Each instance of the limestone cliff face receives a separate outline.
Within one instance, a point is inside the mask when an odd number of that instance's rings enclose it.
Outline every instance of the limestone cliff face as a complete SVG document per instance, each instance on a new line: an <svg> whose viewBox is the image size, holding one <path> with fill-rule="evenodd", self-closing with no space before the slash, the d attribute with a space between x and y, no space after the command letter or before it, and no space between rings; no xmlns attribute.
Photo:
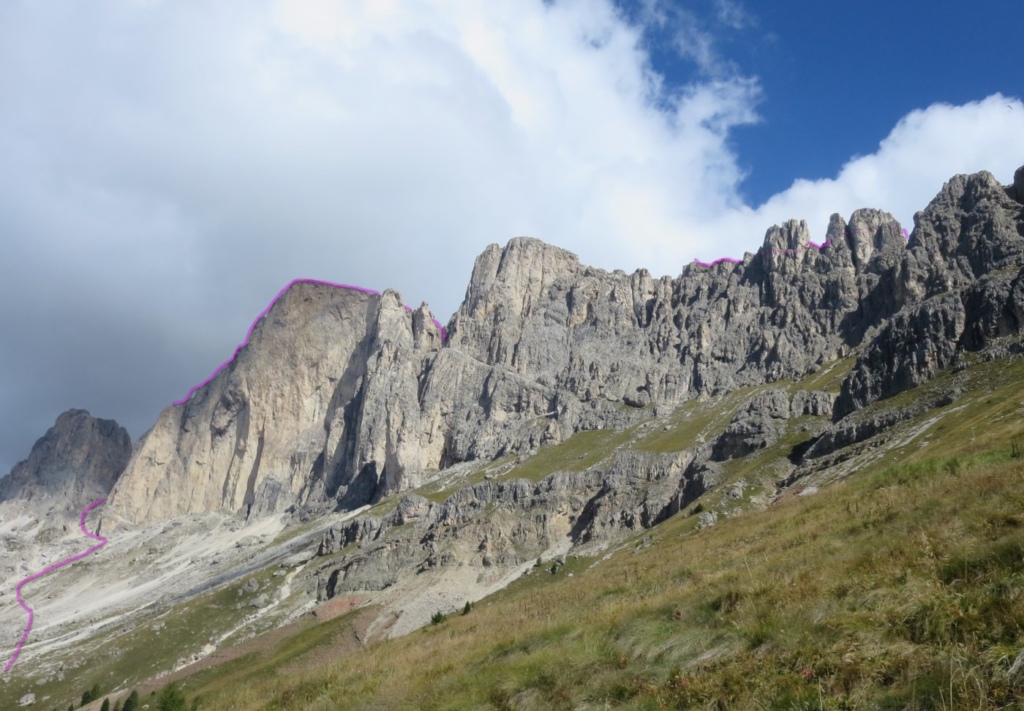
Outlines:
<svg viewBox="0 0 1024 711"><path fill-rule="evenodd" d="M106 497L125 468L132 451L131 439L126 430L113 420L93 418L88 411L72 409L60 415L53 426L34 445L27 459L15 465L8 476L0 480L0 503L10 501L22 506L45 503L48 508L78 512L96 499Z"/></svg>
<svg viewBox="0 0 1024 711"><path fill-rule="evenodd" d="M810 244L806 223L793 221L769 230L761 250L738 264L688 265L680 277L655 279L646 271L609 273L580 265L574 255L531 238L516 238L503 250L492 244L477 261L464 303L450 323L448 345L433 362L422 404L429 420L448 424L440 465L530 449L540 443L562 439L581 429L616 426L629 419L621 410L724 393L740 387L802 376L849 351L869 328L893 313L909 297L895 276L892 263L907 252L899 224L886 213L873 210L856 211L849 225L833 215L828 242L821 250Z"/></svg>
<svg viewBox="0 0 1024 711"><path fill-rule="evenodd" d="M107 512L134 522L160 520L181 514L225 509L252 516L282 511L290 506L343 498L366 498L415 484L420 461L405 432L418 426L417 383L421 357L440 346L440 336L422 309L410 315L392 290L379 295L309 282L296 282L254 327L248 343L221 372L183 404L165 408L152 430L145 435L108 503Z"/></svg>
<svg viewBox="0 0 1024 711"><path fill-rule="evenodd" d="M450 321L444 345L425 307L409 314L393 291L378 296L316 284L296 284L274 305L235 360L185 405L168 408L143 441L110 499L109 509L134 522L220 508L256 515L299 507L351 508L418 485L426 471L469 460L523 453L587 429L624 427L642 416L644 406L715 396L743 387L802 377L837 359L854 353L858 359L833 406L836 417L930 379L965 349L980 348L997 336L1019 332L1024 324L1024 168L1005 189L988 173L954 177L916 219L909 242L893 216L871 208L855 211L848 222L833 214L824 246L812 245L805 222L791 221L769 229L758 252L737 263L688 264L676 278L589 269L569 252L525 236L486 249L476 262L464 302ZM718 456L771 439L771 426L741 421L722 442ZM833 404L830 397L799 404L818 413Z"/></svg>
<svg viewBox="0 0 1024 711"><path fill-rule="evenodd" d="M1024 167L1005 188L989 173L953 177L925 210L915 215L916 227L906 240L900 224L884 211L855 210L849 223L833 214L823 247L812 245L804 222L791 221L769 229L760 250L737 263L690 264L678 278L652 278L646 271L609 273L580 265L573 254L528 238L516 238L503 250L492 244L477 261L465 300L449 326L449 344L436 359L422 405L436 419L447 413L446 441L440 464L519 451L579 430L621 425L621 409L712 396L747 386L803 376L840 357L856 352L858 361L834 406L837 417L926 381L950 364L959 351L982 348L993 338L1019 332L1024 325ZM441 387L459 373L469 393Z"/></svg>
<svg viewBox="0 0 1024 711"><path fill-rule="evenodd" d="M892 294L901 309L890 309L893 317L877 323L877 330L864 342L861 355L836 404L835 416L841 417L874 400L887 397L927 381L953 362L959 352L984 348L994 338L1020 332L1024 324L1024 166L1016 171L1013 186L1003 188L989 172L952 177L925 210L914 215L916 225L906 250L889 259L891 276L879 298Z"/></svg>

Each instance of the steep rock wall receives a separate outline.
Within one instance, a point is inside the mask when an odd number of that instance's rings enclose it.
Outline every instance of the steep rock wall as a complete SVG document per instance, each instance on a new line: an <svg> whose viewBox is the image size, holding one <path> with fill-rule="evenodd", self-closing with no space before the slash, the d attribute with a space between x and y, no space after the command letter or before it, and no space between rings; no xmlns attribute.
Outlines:
<svg viewBox="0 0 1024 711"><path fill-rule="evenodd" d="M229 367L183 405L167 409L142 443L112 495L109 508L133 522L220 508L256 515L297 508L355 507L419 485L423 472L463 461L522 453L586 429L624 427L642 417L645 405L716 396L746 386L800 378L852 352L858 359L833 407L836 418L932 378L964 349L983 347L991 338L1020 331L1024 309L1024 220L1020 201L1024 172L1018 171L1013 187L1003 187L988 173L954 177L916 219L909 242L893 216L874 209L855 210L849 223L833 214L823 246L811 244L806 223L792 220L768 230L760 249L737 263L688 264L677 278L587 268L571 253L526 236L486 248L476 261L463 304L451 319L444 345L425 306L410 315L393 291L378 296L299 282L279 300Z"/></svg>
<svg viewBox="0 0 1024 711"><path fill-rule="evenodd" d="M165 409L152 429L145 435L108 503L106 514L137 522L159 520L182 514L225 509L251 516L279 512L297 504L317 505L344 496L368 499L415 484L420 463L412 441L400 433L418 430L417 378L422 366L418 358L439 346L440 337L423 310L409 314L393 290L377 295L315 283L296 282L254 327L248 343L221 372L183 404Z"/></svg>

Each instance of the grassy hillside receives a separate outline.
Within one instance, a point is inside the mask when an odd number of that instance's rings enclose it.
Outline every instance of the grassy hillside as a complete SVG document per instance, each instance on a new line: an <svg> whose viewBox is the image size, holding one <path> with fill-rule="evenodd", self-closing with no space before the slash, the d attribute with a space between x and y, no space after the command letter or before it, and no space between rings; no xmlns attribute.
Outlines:
<svg viewBox="0 0 1024 711"><path fill-rule="evenodd" d="M307 619L298 634L264 641L230 662L209 668L182 681L187 697L201 696L201 708L246 711L362 709L658 709L1024 709L1024 685L1016 687L1006 676L1024 641L1024 359L983 362L866 409L858 417L909 404L954 385L962 391L953 403L924 413L888 433L889 444L846 459L842 465L855 473L831 485L828 470L805 481L765 508L749 494L772 491L791 449L825 423L821 418L794 418L777 444L724 465L725 481L700 500L700 508L721 513L716 525L699 529L693 506L658 527L642 532L601 559L571 557L565 566L541 567L470 610L397 640L361 645L371 613L361 612L319 624ZM685 403L670 418L621 432L584 433L512 467L490 466L503 480L513 475L537 479L551 472L594 464L621 447L654 452L674 452L712 438L756 387L710 403ZM827 386L848 364L840 361L829 373L812 375ZM739 499L727 493L739 479L748 483ZM470 474L469 481L482 480L489 468ZM443 499L451 490L429 491L432 498Z"/></svg>
<svg viewBox="0 0 1024 711"><path fill-rule="evenodd" d="M934 432L891 452L871 468L810 495L786 495L764 510L727 518L698 531L693 516L680 515L638 537L605 560L573 559L553 573L545 566L470 611L400 639L370 645L312 668L279 671L265 666L235 675L229 687L211 678L193 680L186 689L216 709L517 709L687 708L772 709L989 709L1024 707L1024 690L1008 681L1007 671L1024 644L1024 451L1016 439L1024 430L1019 415L1021 365L986 364L985 388L963 399L963 409L943 419Z"/></svg>

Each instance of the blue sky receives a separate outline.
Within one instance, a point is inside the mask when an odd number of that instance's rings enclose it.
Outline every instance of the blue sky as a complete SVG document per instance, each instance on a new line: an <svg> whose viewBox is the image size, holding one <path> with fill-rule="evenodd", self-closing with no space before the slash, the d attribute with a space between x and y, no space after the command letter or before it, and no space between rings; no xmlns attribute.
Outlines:
<svg viewBox="0 0 1024 711"><path fill-rule="evenodd" d="M913 110L941 102L959 105L998 93L1020 98L1024 92L1024 78L1019 73L1020 28L1024 26L1024 4L997 0L983 0L969 6L951 2L823 2L817 0L735 3L704 1L671 4L692 14L713 45L717 61L745 75L756 76L762 91L757 124L736 128L729 140L746 175L739 189L747 203L757 205L789 187L797 177L812 180L833 177L841 165L854 156L872 153L901 117ZM662 27L650 27L645 37L654 67L673 86L681 86L710 74L690 57L679 55L671 22ZM628 17L640 21L650 3L623 0L617 4Z"/></svg>
<svg viewBox="0 0 1024 711"><path fill-rule="evenodd" d="M235 351L254 319L282 287L297 277L399 291L408 305L426 301L445 324L462 299L475 257L488 245L526 234L571 250L590 266L678 275L685 263L757 251L769 226L801 218L820 242L830 215L869 206L889 211L909 230L914 217L953 174L989 170L1005 184L1024 161L1024 110L1018 34L1024 25L1024 4L987 0L969 5L928 2L878 3L627 0L155 0L4 0L0 5L0 232L5 250L0 279L0 474L20 459L61 412L75 406L124 423L135 438Z"/></svg>

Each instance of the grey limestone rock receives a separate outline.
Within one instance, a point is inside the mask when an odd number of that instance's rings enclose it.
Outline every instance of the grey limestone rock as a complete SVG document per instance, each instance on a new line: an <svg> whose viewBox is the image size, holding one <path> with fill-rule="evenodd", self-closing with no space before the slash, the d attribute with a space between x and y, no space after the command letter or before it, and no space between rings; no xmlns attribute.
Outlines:
<svg viewBox="0 0 1024 711"><path fill-rule="evenodd" d="M308 549L293 554L284 559L279 565L283 568L292 568L300 566L306 563L316 555L316 551L312 549Z"/></svg>
<svg viewBox="0 0 1024 711"><path fill-rule="evenodd" d="M410 494L402 497L397 506L395 520L395 525L403 525L429 514L433 504L427 498L414 494Z"/></svg>
<svg viewBox="0 0 1024 711"><path fill-rule="evenodd" d="M385 520L370 516L357 518L339 527L330 527L322 538L317 551L318 556L330 555L354 543L377 540L390 526Z"/></svg>
<svg viewBox="0 0 1024 711"><path fill-rule="evenodd" d="M847 380L836 403L836 417L841 417L872 401L892 395L925 382L950 364L961 349L979 350L989 344L992 339L1020 332L1024 310L1024 289L1019 278L1024 261L1024 210L1017 200L986 171L971 175L955 175L923 211L915 214L915 226L906 250L896 266L890 288L882 291L880 296L894 295L901 308L866 335L863 354Z"/></svg>
<svg viewBox="0 0 1024 711"><path fill-rule="evenodd" d="M962 393L961 387L954 383L921 395L913 402L907 406L895 408L884 408L876 412L858 412L829 425L818 434L802 453L802 459L816 459L829 455L876 436L906 421L913 419L930 410L946 406L954 402Z"/></svg>
<svg viewBox="0 0 1024 711"><path fill-rule="evenodd" d="M536 483L521 479L486 481L456 490L443 504L433 504L417 496L404 496L397 509L383 518L364 517L330 528L323 535L318 553L324 560L315 572L318 599L325 600L348 592L386 589L410 571L423 572L462 565L482 569L510 568L535 559L554 543L567 537L577 544L614 540L626 532L653 525L682 509L702 493L708 484L702 477L713 470L692 465L708 451L688 451L672 454L647 454L625 451L616 453L605 466L583 472L556 472ZM334 555L354 543L340 558Z"/></svg>
<svg viewBox="0 0 1024 711"><path fill-rule="evenodd" d="M752 452L770 445L777 441L790 414L790 402L787 393L780 389L774 388L751 399L740 408L729 425L715 443L713 451L713 458L719 461L744 456Z"/></svg>
<svg viewBox="0 0 1024 711"><path fill-rule="evenodd" d="M255 536L249 535L243 537L235 543L235 548L242 548L251 547L259 544L260 540Z"/></svg>
<svg viewBox="0 0 1024 711"><path fill-rule="evenodd" d="M1024 165L1015 171L1014 176L1013 183L1005 189L1007 196L1019 203L1024 204Z"/></svg>
<svg viewBox="0 0 1024 711"><path fill-rule="evenodd" d="M423 356L440 346L440 335L430 322L425 307L409 314L394 291L376 295L317 283L299 282L292 285L254 327L248 344L238 350L234 359L185 403L168 407L141 441L119 485L113 491L104 516L119 516L135 522L160 520L182 514L224 509L250 516L280 512L294 506L333 507L337 501L362 503L417 484L422 458L417 445L419 414L417 395Z"/></svg>
<svg viewBox="0 0 1024 711"><path fill-rule="evenodd" d="M792 417L808 416L831 417L836 397L836 394L823 391L812 391L798 390L793 395L790 413Z"/></svg>
<svg viewBox="0 0 1024 711"><path fill-rule="evenodd" d="M713 511L703 511L698 514L697 530L709 527L715 524L718 518L718 514Z"/></svg>
<svg viewBox="0 0 1024 711"><path fill-rule="evenodd" d="M106 497L125 468L132 451L131 439L126 430L114 421L92 417L87 411L71 409L60 415L53 426L34 445L27 459L15 465L8 476L0 479L0 502L16 500L25 504L43 504L57 507L62 510L79 511L96 499Z"/></svg>
<svg viewBox="0 0 1024 711"><path fill-rule="evenodd" d="M687 450L672 454L653 454L626 451L616 453L609 464L602 472L602 487L583 507L574 528L574 538L579 543L614 538L622 532L651 527L673 515L704 493L708 486L695 464L707 451Z"/></svg>
<svg viewBox="0 0 1024 711"><path fill-rule="evenodd" d="M676 277L605 271L582 265L574 254L526 236L486 248L476 261L464 301L449 323L444 344L425 307L406 313L396 292L374 295L307 282L293 285L254 329L251 340L222 372L183 405L167 408L140 444L110 497L110 513L135 522L221 508L251 516L294 510L307 519L331 508L351 509L418 486L424 469L443 469L460 462L528 454L543 445L562 442L581 430L625 428L649 416L653 408L721 395L740 388L802 377L853 353L858 358L834 403L829 393L798 393L790 401L781 390L747 406L715 445L714 459L738 456L776 441L779 422L790 415L843 416L932 378L964 352L1021 330L1024 314L1024 221L1019 170L1013 186L1003 188L989 173L953 177L916 219L908 242L894 217L878 210L857 209L848 222L833 214L823 246L813 245L805 222L792 220L767 230L760 249L737 263L689 264ZM453 514L449 509L411 500L395 514L403 520ZM465 496L533 496L502 482L485 481ZM371 531L358 527L321 543L326 551L366 537Z"/></svg>
<svg viewBox="0 0 1024 711"><path fill-rule="evenodd" d="M958 342L966 324L966 316L960 294L952 293L937 296L896 314L870 343L851 374L844 382L842 392L836 403L836 414L841 417L883 396L893 395L926 382L951 363L957 351Z"/></svg>
<svg viewBox="0 0 1024 711"><path fill-rule="evenodd" d="M854 422L843 422L832 426L818 437L804 454L805 458L812 459L822 457L854 444L868 439L904 421L911 419L922 412L924 408L901 408L896 410L888 410L868 418Z"/></svg>
<svg viewBox="0 0 1024 711"><path fill-rule="evenodd" d="M1013 662L1007 672L1007 679L1013 684L1018 686L1021 682L1024 670L1024 648L1018 654Z"/></svg>

